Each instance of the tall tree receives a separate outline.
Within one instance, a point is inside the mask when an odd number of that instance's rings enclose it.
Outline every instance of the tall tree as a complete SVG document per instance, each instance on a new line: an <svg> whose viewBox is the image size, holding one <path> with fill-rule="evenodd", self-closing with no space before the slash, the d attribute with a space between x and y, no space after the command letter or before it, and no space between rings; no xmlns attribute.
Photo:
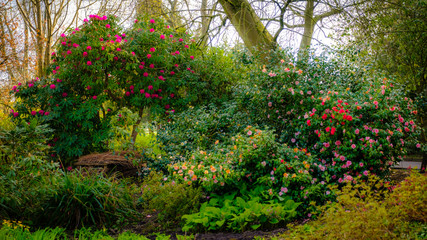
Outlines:
<svg viewBox="0 0 427 240"><path fill-rule="evenodd" d="M43 0L16 0L17 6L25 23L36 40L37 74L40 77L45 76L45 69L49 66L50 62L51 47L53 44L54 37L58 35L60 31L72 25L75 21L83 0L76 0L75 5L69 0L59 0L55 1ZM76 8L70 21L67 17L72 10L72 8Z"/></svg>

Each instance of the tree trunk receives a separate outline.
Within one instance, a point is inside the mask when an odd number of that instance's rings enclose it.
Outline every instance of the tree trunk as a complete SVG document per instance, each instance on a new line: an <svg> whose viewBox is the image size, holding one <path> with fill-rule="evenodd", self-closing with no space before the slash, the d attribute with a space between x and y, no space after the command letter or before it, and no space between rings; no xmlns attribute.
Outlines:
<svg viewBox="0 0 427 240"><path fill-rule="evenodd" d="M138 136L137 128L141 122L142 121L143 109L144 108L140 108L139 113L138 112L139 117L137 121L133 126L132 132L131 135L132 145L132 149L133 151L136 142L137 134Z"/></svg>
<svg viewBox="0 0 427 240"><path fill-rule="evenodd" d="M201 20L200 45L202 48L206 46L207 44L208 36L209 20L207 10L207 0L202 0L201 7Z"/></svg>
<svg viewBox="0 0 427 240"><path fill-rule="evenodd" d="M43 77L44 75L44 60L43 62L44 54L43 47L44 43L43 38L42 17L41 5L39 0L36 0L35 3L36 24L36 29L37 57L38 77Z"/></svg>
<svg viewBox="0 0 427 240"><path fill-rule="evenodd" d="M259 52L261 57L261 62L268 62L269 56L269 51L276 49L276 44L273 40L273 38L267 30L247 0L219 0L219 2L222 6L227 16L239 34L243 41L245 45L252 53Z"/></svg>
<svg viewBox="0 0 427 240"><path fill-rule="evenodd" d="M29 73L29 69L28 71L29 65L29 35L28 26L26 22L24 20L24 57L23 61L22 68L23 77L25 81L28 81Z"/></svg>
<svg viewBox="0 0 427 240"><path fill-rule="evenodd" d="M302 60L307 58L307 49L310 47L313 34L315 25L314 14L314 0L308 0L306 4L306 7L304 13L304 32L302 36L298 53L298 58Z"/></svg>

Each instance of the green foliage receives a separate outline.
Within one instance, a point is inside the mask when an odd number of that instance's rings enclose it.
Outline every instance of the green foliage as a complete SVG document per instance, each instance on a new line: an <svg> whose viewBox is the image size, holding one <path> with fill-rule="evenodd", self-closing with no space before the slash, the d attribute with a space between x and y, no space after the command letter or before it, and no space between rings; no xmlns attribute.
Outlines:
<svg viewBox="0 0 427 240"><path fill-rule="evenodd" d="M389 191L393 188L375 177L370 177L368 181L354 184L348 183L342 190L337 192L337 202L330 203L323 207L323 212L319 219L300 226L291 226L292 230L280 236L281 239L425 239L426 227L425 217L419 218L417 217L426 215L424 211L419 208L421 203L424 205L426 201L425 186L420 188L413 192L412 183L418 183L425 182L427 176L414 173L413 175L399 187L396 187L390 195ZM409 213L406 209L412 209ZM421 210L418 214L417 210Z"/></svg>
<svg viewBox="0 0 427 240"><path fill-rule="evenodd" d="M215 47L209 47L202 52L197 54L197 58L193 61L189 62L189 67L196 73L186 76L181 84L180 92L185 98L185 102L184 109L187 109L187 105L193 106L195 107L213 105L219 106L223 103L232 99L232 87L243 77L243 71L239 70L237 65L232 59L232 54L223 48Z"/></svg>
<svg viewBox="0 0 427 240"><path fill-rule="evenodd" d="M360 15L348 20L342 34L349 37L340 39L351 40L346 42L345 47L353 47L357 48L362 59L367 63L373 65L372 71L386 71L388 74L396 76L397 80L404 84L406 88L412 90L420 95L425 95L427 81L427 61L424 56L427 46L427 5L425 1L421 0L400 0L392 2L376 1L371 1L360 6L365 14Z"/></svg>
<svg viewBox="0 0 427 240"><path fill-rule="evenodd" d="M59 228L52 229L50 228L40 229L33 232L29 232L29 227L24 225L20 222L4 220L1 228L0 229L0 239L33 240L64 240L69 239L72 237L66 234L65 229ZM85 240L115 240L113 239L122 240L143 240L154 239L152 238L148 238L144 236L127 231L124 232L114 237L108 235L106 229L100 230L93 230L90 228L81 228L74 231L74 239ZM162 234L154 234L157 235L156 240L170 239L170 236ZM190 239L194 239L194 236L186 236L176 235L177 239L182 240Z"/></svg>
<svg viewBox="0 0 427 240"><path fill-rule="evenodd" d="M0 130L0 147L1 151L4 155L0 156L0 217L9 219L30 220L41 207L43 201L51 195L58 176L59 164L48 161L46 157L50 148L47 144L48 138L51 131L46 125L40 125L35 119L28 123L19 124L9 130Z"/></svg>
<svg viewBox="0 0 427 240"><path fill-rule="evenodd" d="M160 129L158 130L157 139L161 144L164 151L175 160L179 160L183 156L195 150L210 150L216 141L225 141L245 127L244 123L244 114L240 113L239 110L235 104L230 104L222 107L222 108L211 105L204 107L194 107L180 113L174 114L169 122L162 124ZM236 119L241 119L241 121L236 121Z"/></svg>
<svg viewBox="0 0 427 240"><path fill-rule="evenodd" d="M136 206L136 202L133 196L134 190L132 185L128 185L125 181L119 181L113 178L106 178L101 175L90 175L84 176L79 172L76 171L68 174L64 174L58 183L58 186L54 193L43 205L43 210L38 214L37 224L49 226L60 226L72 229L84 226L85 227L94 226L98 227L105 226L119 226L125 223L133 221L137 217Z"/></svg>
<svg viewBox="0 0 427 240"><path fill-rule="evenodd" d="M283 199L280 203L276 201L263 201L259 195L263 194L262 187L258 187L248 193L246 189L240 190L241 197L237 196L237 192L221 195L213 194L208 202L203 203L199 212L189 215L184 215L182 218L186 221L182 231L199 231L203 230L214 231L221 230L244 231L244 230L271 227L277 224L289 222L295 218L297 214L296 208L301 204L289 199Z"/></svg>
<svg viewBox="0 0 427 240"><path fill-rule="evenodd" d="M151 172L142 185L141 204L146 214L153 214L158 213L158 220L162 222L162 226L165 227L179 223L180 220L183 215L194 212L200 206L200 202L202 195L201 189L185 184L166 181L165 177L155 172Z"/></svg>
<svg viewBox="0 0 427 240"><path fill-rule="evenodd" d="M32 119L29 123L22 121L12 125L13 127L6 129L0 128L0 156L2 160L1 164L10 164L14 160L18 158L22 158L32 156L44 157L48 153L50 148L48 142L50 139L50 135L53 130L49 128L46 124L42 124L36 119Z"/></svg>

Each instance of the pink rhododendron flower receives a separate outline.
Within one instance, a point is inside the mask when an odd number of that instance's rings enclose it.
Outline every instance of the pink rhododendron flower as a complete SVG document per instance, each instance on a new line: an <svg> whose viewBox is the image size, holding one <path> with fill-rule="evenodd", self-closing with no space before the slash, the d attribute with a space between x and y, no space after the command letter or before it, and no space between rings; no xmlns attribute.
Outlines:
<svg viewBox="0 0 427 240"><path fill-rule="evenodd" d="M151 52L155 52L156 49L153 47L148 50Z"/></svg>
<svg viewBox="0 0 427 240"><path fill-rule="evenodd" d="M147 57L148 59L152 57L152 55L151 54L147 54Z"/></svg>
<svg viewBox="0 0 427 240"><path fill-rule="evenodd" d="M148 98L150 98L150 94L149 93L145 93L145 97Z"/></svg>
<svg viewBox="0 0 427 240"><path fill-rule="evenodd" d="M51 113L49 112L45 112L44 115L47 116Z"/></svg>
<svg viewBox="0 0 427 240"><path fill-rule="evenodd" d="M181 38L180 37L179 42L183 42L183 39Z"/></svg>
<svg viewBox="0 0 427 240"><path fill-rule="evenodd" d="M87 52L83 52L83 56L85 57L89 54Z"/></svg>
<svg viewBox="0 0 427 240"><path fill-rule="evenodd" d="M87 50L91 50L93 48L91 46L87 46Z"/></svg>
<svg viewBox="0 0 427 240"><path fill-rule="evenodd" d="M154 19L150 19L150 23L154 24L155 22L155 20Z"/></svg>
<svg viewBox="0 0 427 240"><path fill-rule="evenodd" d="M92 62L91 61L87 61L87 65L92 65Z"/></svg>
<svg viewBox="0 0 427 240"><path fill-rule="evenodd" d="M152 32L156 31L152 28L148 31Z"/></svg>
<svg viewBox="0 0 427 240"><path fill-rule="evenodd" d="M190 59L194 60L194 56L190 56Z"/></svg>
<svg viewBox="0 0 427 240"><path fill-rule="evenodd" d="M106 24L106 28L110 28L111 26L108 24Z"/></svg>
<svg viewBox="0 0 427 240"><path fill-rule="evenodd" d="M19 113L18 112L14 112L13 115L14 117L18 117L19 115Z"/></svg>
<svg viewBox="0 0 427 240"><path fill-rule="evenodd" d="M36 111L31 111L31 115L34 116L36 115Z"/></svg>
<svg viewBox="0 0 427 240"><path fill-rule="evenodd" d="M95 96L92 97L95 101L97 98L96 94Z"/></svg>
<svg viewBox="0 0 427 240"><path fill-rule="evenodd" d="M164 40L162 39L165 39L165 35L161 35L160 38L160 39Z"/></svg>
<svg viewBox="0 0 427 240"><path fill-rule="evenodd" d="M152 84L151 86L150 84L147 88L149 89L147 90L152 90L153 88Z"/></svg>
<svg viewBox="0 0 427 240"><path fill-rule="evenodd" d="M53 84L51 84L50 87L50 89L55 89L57 87Z"/></svg>

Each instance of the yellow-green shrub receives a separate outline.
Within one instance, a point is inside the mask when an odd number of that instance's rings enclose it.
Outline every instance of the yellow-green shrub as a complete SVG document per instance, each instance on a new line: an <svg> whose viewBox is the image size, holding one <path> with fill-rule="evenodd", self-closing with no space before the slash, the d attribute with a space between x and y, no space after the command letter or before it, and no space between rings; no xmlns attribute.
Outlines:
<svg viewBox="0 0 427 240"><path fill-rule="evenodd" d="M427 221L427 174L412 174L397 186L393 192L388 199L388 203L395 212L396 217L401 218L406 221L418 221L426 223Z"/></svg>
<svg viewBox="0 0 427 240"><path fill-rule="evenodd" d="M349 183L337 192L337 202L330 203L320 209L324 212L317 220L308 223L304 225L294 226L290 226L291 230L280 236L280 239L349 239L353 240L362 239L425 239L427 226L425 219L425 210L421 207L427 202L426 197L425 184L427 175L414 174L407 179L400 186L396 187L392 193L388 193L390 188L385 182L371 176L368 181L356 184Z"/></svg>

